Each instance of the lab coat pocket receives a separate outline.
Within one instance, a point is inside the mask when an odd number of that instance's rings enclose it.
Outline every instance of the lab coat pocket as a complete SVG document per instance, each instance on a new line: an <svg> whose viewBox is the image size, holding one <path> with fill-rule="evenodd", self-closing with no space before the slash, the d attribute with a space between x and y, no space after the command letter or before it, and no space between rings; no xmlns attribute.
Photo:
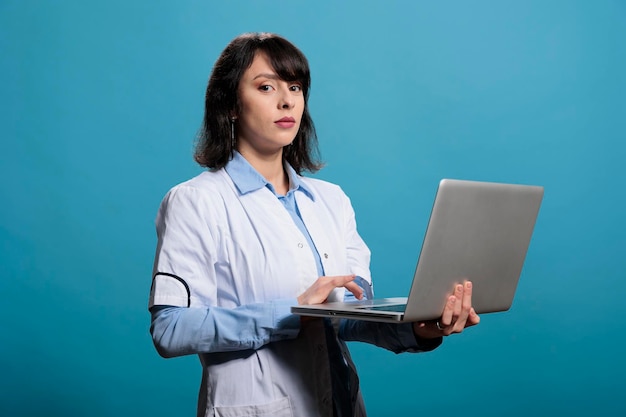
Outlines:
<svg viewBox="0 0 626 417"><path fill-rule="evenodd" d="M287 397L269 403L258 405L232 406L227 406L215 407L215 416L218 417L293 417L289 399Z"/></svg>

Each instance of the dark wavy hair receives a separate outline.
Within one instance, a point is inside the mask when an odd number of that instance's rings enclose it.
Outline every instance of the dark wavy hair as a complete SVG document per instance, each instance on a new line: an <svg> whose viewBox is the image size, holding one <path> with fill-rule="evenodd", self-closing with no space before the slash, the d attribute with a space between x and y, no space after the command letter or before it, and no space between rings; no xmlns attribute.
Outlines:
<svg viewBox="0 0 626 417"><path fill-rule="evenodd" d="M208 82L205 99L205 111L203 124L198 136L194 158L200 165L215 170L224 167L231 158L236 147L231 138L231 116L239 114L240 106L238 95L238 87L243 74L251 65L256 53L263 53L267 56L275 72L282 80L290 82L295 81L301 84L305 104L300 126L296 136L292 143L283 148L283 158L300 174L304 171L315 172L321 168L317 138L313 122L308 111L308 99L310 84L310 72L307 59L297 47L282 37L269 33L246 33L235 38L225 48L216 62Z"/></svg>

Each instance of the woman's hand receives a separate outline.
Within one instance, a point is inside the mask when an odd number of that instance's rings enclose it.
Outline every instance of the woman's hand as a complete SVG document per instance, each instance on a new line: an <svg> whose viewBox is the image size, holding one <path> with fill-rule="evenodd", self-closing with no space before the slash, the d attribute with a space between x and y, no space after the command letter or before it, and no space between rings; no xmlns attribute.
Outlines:
<svg viewBox="0 0 626 417"><path fill-rule="evenodd" d="M363 295L363 290L357 284L353 282L356 276L354 275L346 275L342 276L323 276L318 278L315 283L297 298L300 305L317 304L325 302L329 295L335 288L344 287L353 293L357 299L362 299Z"/></svg>
<svg viewBox="0 0 626 417"><path fill-rule="evenodd" d="M455 333L461 333L465 328L476 325L480 322L480 318L472 306L472 283L467 280L463 285L459 284L455 286L454 293L449 296L440 319L423 322L415 322L412 326L417 337L427 339L445 336Z"/></svg>

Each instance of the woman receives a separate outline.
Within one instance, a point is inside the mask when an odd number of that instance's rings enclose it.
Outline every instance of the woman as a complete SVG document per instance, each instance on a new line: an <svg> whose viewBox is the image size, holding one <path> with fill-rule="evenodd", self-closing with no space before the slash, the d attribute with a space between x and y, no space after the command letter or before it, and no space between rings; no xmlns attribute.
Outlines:
<svg viewBox="0 0 626 417"><path fill-rule="evenodd" d="M323 319L301 319L290 314L290 305L319 303L331 299L371 296L368 248L357 232L354 214L348 198L337 185L299 175L304 171L316 171L321 166L316 159L316 136L307 107L310 79L307 59L294 45L274 34L244 34L231 41L216 62L206 92L204 127L195 154L196 161L210 170L169 190L156 216L158 242L150 300L151 331L157 351L164 357L199 354L203 369L197 416L365 416L356 373L344 341L357 340L372 343L395 352L431 350L440 344L443 337L480 322L471 305L471 282L456 287L439 321L398 325L343 320L335 324Z"/></svg>

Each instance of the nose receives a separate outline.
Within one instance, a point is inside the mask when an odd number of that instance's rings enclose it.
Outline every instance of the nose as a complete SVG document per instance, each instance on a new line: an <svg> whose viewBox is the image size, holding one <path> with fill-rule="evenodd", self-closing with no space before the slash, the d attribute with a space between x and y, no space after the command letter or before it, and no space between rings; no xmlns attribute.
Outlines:
<svg viewBox="0 0 626 417"><path fill-rule="evenodd" d="M289 109L294 107L295 101L288 87L283 87L281 90L281 94L279 100L278 106L282 109Z"/></svg>

